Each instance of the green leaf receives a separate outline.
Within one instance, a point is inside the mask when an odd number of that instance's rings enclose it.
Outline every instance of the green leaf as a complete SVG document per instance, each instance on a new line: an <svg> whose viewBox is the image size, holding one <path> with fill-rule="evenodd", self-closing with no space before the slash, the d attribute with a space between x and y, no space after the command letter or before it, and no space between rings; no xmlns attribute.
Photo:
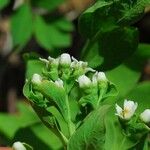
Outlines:
<svg viewBox="0 0 150 150"><path fill-rule="evenodd" d="M49 24L44 21L42 17L38 16L37 15L34 22L35 32L35 36L38 43L43 47L48 50L51 50L53 48L66 47L70 45L71 41L71 35L69 35L69 34L62 31L58 28L58 25L51 23Z"/></svg>
<svg viewBox="0 0 150 150"><path fill-rule="evenodd" d="M98 42L96 43L91 47L89 51L87 51L86 58L85 59L88 63L88 65L92 68L96 68L101 65L104 60L104 58L103 57L99 55L99 50L100 46L99 46ZM86 45L90 44L89 43L89 42L88 40L84 48L83 49L82 53L84 54L84 50L86 50Z"/></svg>
<svg viewBox="0 0 150 150"><path fill-rule="evenodd" d="M144 11L146 6L150 5L150 0L134 0L128 1L122 0L125 1L121 4L124 6L124 10L122 10L122 16L118 21L119 24L125 24L130 25L136 22L144 15Z"/></svg>
<svg viewBox="0 0 150 150"><path fill-rule="evenodd" d="M68 108L65 90L63 88L59 87L54 83L47 80L45 80L40 84L38 84L33 87L35 89L41 93L47 98L49 99L47 100L54 102L56 104L64 118L65 118L66 121L68 121Z"/></svg>
<svg viewBox="0 0 150 150"><path fill-rule="evenodd" d="M44 8L51 12L52 11L57 8L60 4L61 4L66 0L43 0L45 1L41 0L32 0L31 3L32 1L32 5L40 8Z"/></svg>
<svg viewBox="0 0 150 150"><path fill-rule="evenodd" d="M9 4L10 0L0 0L0 10L7 6Z"/></svg>
<svg viewBox="0 0 150 150"><path fill-rule="evenodd" d="M134 23L138 20L143 16L145 7L146 6L150 4L150 0L143 0L127 1L123 0L117 1L106 1L102 0L104 1L97 1L94 5L89 8L80 16L79 21L79 29L81 34L88 39L88 43L89 43L87 46L83 48L82 54L82 58L84 58L84 60L92 62L92 60L96 62L93 64L89 64L93 67L98 66L102 69L108 70L113 68L117 66L123 62L135 52L137 48L138 44L138 34L137 29L133 28L130 28L130 25ZM95 59L92 55L93 50L95 47L99 50L94 53L95 57L100 59L95 61ZM142 65L141 63L140 66Z"/></svg>
<svg viewBox="0 0 150 150"><path fill-rule="evenodd" d="M36 59L31 59L27 61L26 66L27 67L26 74L26 78L29 79L33 76L33 74L37 73L38 74L42 75L42 70L45 66L45 64L40 61Z"/></svg>
<svg viewBox="0 0 150 150"><path fill-rule="evenodd" d="M13 40L14 46L23 46L30 40L32 33L32 14L30 6L26 4L24 4L20 7L16 11L12 16L11 21L11 29Z"/></svg>
<svg viewBox="0 0 150 150"><path fill-rule="evenodd" d="M76 131L72 136L69 141L67 149L70 150L96 150L100 149L102 150L104 148L105 134L105 126L104 124L105 116L109 108L109 106L108 105L104 105L97 110L92 112L89 116L87 116L83 122L83 123Z"/></svg>
<svg viewBox="0 0 150 150"><path fill-rule="evenodd" d="M49 33L48 27L47 25L42 18L43 17L37 16L35 16L34 25L35 31L34 29L36 39L39 44L46 49L49 50L52 48L51 39Z"/></svg>
<svg viewBox="0 0 150 150"><path fill-rule="evenodd" d="M55 26L56 27L63 31L69 31L67 32L73 31L74 27L72 23L73 22L71 22L65 18L59 18L53 22L53 26L54 24Z"/></svg>
<svg viewBox="0 0 150 150"><path fill-rule="evenodd" d="M20 141L27 143L33 147L34 149L35 150L39 150L37 149L44 150L57 150L61 148L62 147L62 143L61 142L58 138L58 137L55 136L54 133L47 128L40 122L34 124L33 125L22 128L19 129L16 133L13 139L11 139L11 141L12 143L19 140Z"/></svg>
<svg viewBox="0 0 150 150"><path fill-rule="evenodd" d="M19 114L18 116L18 114L10 115L11 114L0 113L0 134L2 134L7 138L5 139L9 139L9 140L13 138L14 134L16 133L19 128L28 126L33 124L39 122L39 120L33 111L29 106L24 103L18 103L17 106Z"/></svg>
<svg viewBox="0 0 150 150"><path fill-rule="evenodd" d="M136 50L138 45L138 33L137 29L131 28L119 28L117 29L116 29L111 32L105 33L101 39L99 43L101 48L100 48L99 52L102 57L104 57L104 61L100 67L105 69L109 69L114 68L114 67L119 65L120 64L133 54Z"/></svg>
<svg viewBox="0 0 150 150"><path fill-rule="evenodd" d="M83 13L81 15L79 19L79 30L82 35L87 38L92 38L99 32L101 32L105 30L106 28L108 32L108 30L112 30L113 27L114 29L114 23L115 21L113 17L109 17L108 10L109 12L111 5L112 7L113 2L97 1L94 5L89 8Z"/></svg>

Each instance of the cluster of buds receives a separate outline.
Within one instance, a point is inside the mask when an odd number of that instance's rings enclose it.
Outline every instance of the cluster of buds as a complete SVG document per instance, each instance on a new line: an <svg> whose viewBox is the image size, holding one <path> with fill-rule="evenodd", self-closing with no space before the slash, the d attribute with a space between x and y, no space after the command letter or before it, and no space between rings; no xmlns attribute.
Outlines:
<svg viewBox="0 0 150 150"><path fill-rule="evenodd" d="M78 80L77 80L79 84L80 88L84 88L89 87L92 85L97 85L99 83L100 84L105 83L106 84L108 80L107 79L104 72L97 72L93 75L92 79L91 79L85 75L83 75L79 76Z"/></svg>
<svg viewBox="0 0 150 150"><path fill-rule="evenodd" d="M88 63L86 62L76 60L75 58L70 56L69 54L65 53L61 54L58 58L53 58L49 56L48 59L46 59L40 58L40 60L46 64L47 71L54 71L58 73L59 75L60 73L61 68L64 72L64 67L66 70L67 68L69 72L69 76L70 74L74 77L77 77L89 71L94 71L93 69L88 67Z"/></svg>
<svg viewBox="0 0 150 150"><path fill-rule="evenodd" d="M54 82L57 86L62 87L64 87L65 83L63 82L70 79L72 80L73 79L74 81L78 79L79 83L80 86L82 87L88 83L86 83L88 78L84 74L90 71L94 72L96 70L92 70L94 69L88 67L88 63L87 62L79 61L73 57L72 57L68 54L67 53L63 53L63 54L56 58L53 58L49 56L48 59L39 58L41 59L39 60L46 64L46 69L43 70L43 74L44 78L43 80L42 76L36 73L33 75L32 80L31 80L33 84L40 84L45 78L46 77L52 82ZM93 82L95 82L96 78L97 78L100 80L103 78L105 78L100 76L101 73L97 73L98 76L96 77L96 73L93 77ZM104 74L103 76L105 76ZM89 80L90 82L90 79Z"/></svg>
<svg viewBox="0 0 150 150"><path fill-rule="evenodd" d="M31 81L33 84L40 84L41 83L43 79L42 76L36 73L34 74L33 75ZM63 88L63 82L59 77L58 79L54 81L55 85L57 85L59 87ZM51 82L53 82L52 80Z"/></svg>
<svg viewBox="0 0 150 150"><path fill-rule="evenodd" d="M138 104L136 102L128 100L125 100L124 103L124 105L122 109L117 103L116 106L116 115L120 117L119 118L123 119L124 120L129 120L133 117L138 106ZM141 121L147 124L150 123L150 109L147 109L145 110L141 113L139 117Z"/></svg>

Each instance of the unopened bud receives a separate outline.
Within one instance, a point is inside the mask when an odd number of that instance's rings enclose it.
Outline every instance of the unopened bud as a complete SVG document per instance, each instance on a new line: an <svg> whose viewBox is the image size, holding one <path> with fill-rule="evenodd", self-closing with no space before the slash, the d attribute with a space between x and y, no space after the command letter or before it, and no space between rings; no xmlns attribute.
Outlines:
<svg viewBox="0 0 150 150"><path fill-rule="evenodd" d="M14 150L26 150L25 146L20 142L18 141L19 142L15 142L12 147L13 149Z"/></svg>
<svg viewBox="0 0 150 150"><path fill-rule="evenodd" d="M62 87L63 89L63 81L62 80L58 78L55 82L55 83L58 87Z"/></svg>
<svg viewBox="0 0 150 150"><path fill-rule="evenodd" d="M32 83L40 84L42 80L42 77L38 74L34 73L36 74L33 74L32 81L31 79Z"/></svg>
<svg viewBox="0 0 150 150"><path fill-rule="evenodd" d="M81 77L80 75L78 79L79 85L81 88L87 87L91 85L91 81L87 76L83 75L81 75Z"/></svg>
<svg viewBox="0 0 150 150"><path fill-rule="evenodd" d="M71 63L71 58L69 54L65 53L63 53L60 57L60 64L63 65L70 65Z"/></svg>
<svg viewBox="0 0 150 150"><path fill-rule="evenodd" d="M141 120L146 123L149 123L150 121L150 109L145 109L147 110L143 110L145 111L141 113L140 116Z"/></svg>

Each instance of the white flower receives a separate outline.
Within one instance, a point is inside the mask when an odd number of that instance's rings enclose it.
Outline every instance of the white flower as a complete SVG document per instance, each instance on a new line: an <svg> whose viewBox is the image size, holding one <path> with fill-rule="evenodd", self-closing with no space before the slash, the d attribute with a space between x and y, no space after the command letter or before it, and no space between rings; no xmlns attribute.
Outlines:
<svg viewBox="0 0 150 150"><path fill-rule="evenodd" d="M124 105L123 109L118 105L116 103L116 113L117 111L116 115L123 119L128 120L134 115L135 111L137 108L138 104L133 101L128 100L130 101L126 100L124 101Z"/></svg>
<svg viewBox="0 0 150 150"><path fill-rule="evenodd" d="M77 81L79 82L79 86L82 88L90 86L92 82L91 81L87 76L83 75L79 76L79 77Z"/></svg>
<svg viewBox="0 0 150 150"><path fill-rule="evenodd" d="M143 110L145 111L141 113L140 116L141 120L145 122L145 123L149 123L150 121L150 109L145 109L147 110Z"/></svg>
<svg viewBox="0 0 150 150"><path fill-rule="evenodd" d="M93 76L92 80L94 84L95 83L103 81L107 81L107 79L104 72L96 72Z"/></svg>
<svg viewBox="0 0 150 150"><path fill-rule="evenodd" d="M60 57L60 64L63 65L70 65L71 63L71 58L69 54L65 53L63 53Z"/></svg>
<svg viewBox="0 0 150 150"><path fill-rule="evenodd" d="M33 74L32 81L31 79L32 83L40 84L42 80L42 77L38 74L34 73L36 74Z"/></svg>
<svg viewBox="0 0 150 150"><path fill-rule="evenodd" d="M63 89L63 82L59 77L55 82L55 83L58 87L62 87Z"/></svg>
<svg viewBox="0 0 150 150"><path fill-rule="evenodd" d="M22 143L18 141L19 142L15 142L12 147L13 149L14 150L26 150L26 149Z"/></svg>

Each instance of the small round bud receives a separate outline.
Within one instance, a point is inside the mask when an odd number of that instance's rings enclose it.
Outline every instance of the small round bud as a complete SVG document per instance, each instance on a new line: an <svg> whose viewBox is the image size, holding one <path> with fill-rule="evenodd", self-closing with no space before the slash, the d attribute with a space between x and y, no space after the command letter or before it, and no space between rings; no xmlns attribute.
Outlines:
<svg viewBox="0 0 150 150"><path fill-rule="evenodd" d="M63 81L62 80L58 78L55 82L55 83L58 87L62 87L63 89Z"/></svg>
<svg viewBox="0 0 150 150"><path fill-rule="evenodd" d="M150 122L150 109L145 109L147 110L143 110L145 111L140 114L140 118L143 122L148 123Z"/></svg>
<svg viewBox="0 0 150 150"><path fill-rule="evenodd" d="M107 81L107 79L104 72L98 72L97 75L97 80L100 81Z"/></svg>
<svg viewBox="0 0 150 150"><path fill-rule="evenodd" d="M79 86L82 88L90 86L92 82L91 81L87 76L83 75L79 76L79 77L77 81L79 82Z"/></svg>
<svg viewBox="0 0 150 150"><path fill-rule="evenodd" d="M13 149L14 150L26 150L26 149L22 143L18 141L19 142L15 142L12 147Z"/></svg>
<svg viewBox="0 0 150 150"><path fill-rule="evenodd" d="M42 77L38 74L34 73L36 74L33 74L32 81L31 79L32 83L40 84L42 80Z"/></svg>
<svg viewBox="0 0 150 150"><path fill-rule="evenodd" d="M63 65L70 65L71 63L71 58L69 54L65 53L63 53L60 57L60 64Z"/></svg>

